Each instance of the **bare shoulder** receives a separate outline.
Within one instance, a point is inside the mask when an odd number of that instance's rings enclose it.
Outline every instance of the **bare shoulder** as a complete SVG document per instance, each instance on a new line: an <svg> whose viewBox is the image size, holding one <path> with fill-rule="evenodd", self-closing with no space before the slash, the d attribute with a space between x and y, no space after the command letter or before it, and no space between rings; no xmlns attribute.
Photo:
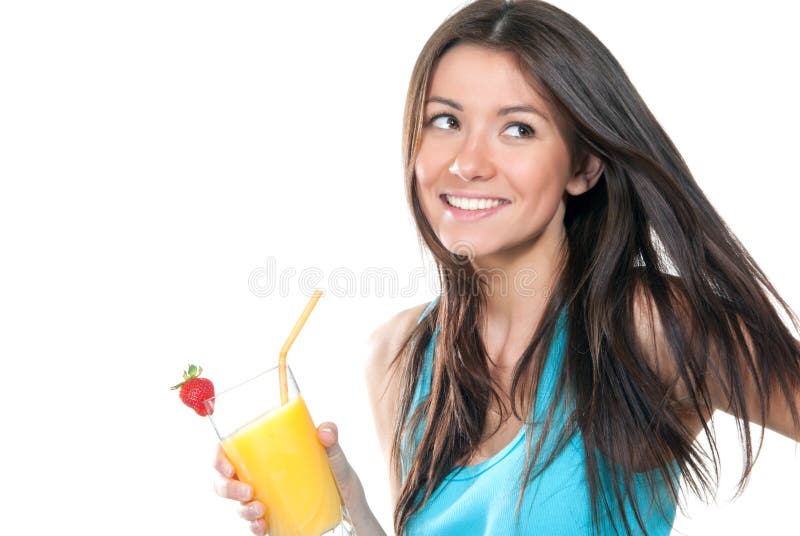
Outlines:
<svg viewBox="0 0 800 536"><path fill-rule="evenodd" d="M396 412L400 386L400 371L391 371L392 361L416 325L427 304L421 304L398 313L376 328L369 337L367 344L366 360L364 364L367 389L379 440L384 453L388 454L392 436L393 418Z"/></svg>
<svg viewBox="0 0 800 536"><path fill-rule="evenodd" d="M394 418L397 413L400 393L401 370L392 370L392 362L413 329L428 304L421 304L398 313L375 329L367 341L368 349L366 353L365 374L368 395L379 443L389 468L389 475L392 504L395 504L400 490L400 476L396 474L390 462L392 442L394 433Z"/></svg>
<svg viewBox="0 0 800 536"><path fill-rule="evenodd" d="M638 284L634 293L633 314L634 327L638 342L649 365L666 387L673 407L689 433L694 437L703 429L703 425L710 419L713 411L700 405L702 416L698 415L694 405L692 392L682 376L680 362L681 356L676 355L669 340L668 330L664 325L654 298L644 284ZM695 335L691 331L697 328L692 323L692 314L684 283L679 277L667 275L667 289L680 329L689 340ZM719 391L713 382L708 385L712 399L716 398ZM707 382L708 378L701 370L695 381Z"/></svg>
<svg viewBox="0 0 800 536"><path fill-rule="evenodd" d="M674 400L681 400L688 392L681 379L677 359L672 350L655 300L646 285L637 282L634 293L633 308L633 319L634 329L640 346L643 350L650 366L665 384L673 387L672 395ZM683 290L683 284L679 278L674 276L667 276L668 292L676 308L679 317L685 319L689 317L688 312L681 310L687 306Z"/></svg>
<svg viewBox="0 0 800 536"><path fill-rule="evenodd" d="M424 303L401 311L377 327L370 335L367 342L368 351L365 366L367 379L379 379L388 370L395 355L410 334L424 310L428 304Z"/></svg>

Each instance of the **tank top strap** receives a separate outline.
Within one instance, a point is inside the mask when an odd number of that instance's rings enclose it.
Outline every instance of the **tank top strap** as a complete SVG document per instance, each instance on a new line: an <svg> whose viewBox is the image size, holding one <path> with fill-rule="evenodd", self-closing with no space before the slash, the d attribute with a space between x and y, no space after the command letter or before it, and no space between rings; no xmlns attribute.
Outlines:
<svg viewBox="0 0 800 536"><path fill-rule="evenodd" d="M564 352L566 342L566 331L567 311L565 306L559 311L554 334L545 362L545 366L537 396L537 414L534 419L542 416L547 402L553 395L557 381L562 369ZM410 413L414 412L419 405L429 396L432 379L432 368L436 339L441 329L437 325L425 351L419 378L417 382L410 407ZM408 430L406 434L414 434L410 437L406 436L403 441L401 461L402 479L404 480L415 450L421 439L426 424L424 417L415 431ZM438 296L429 303L418 320L418 324L430 312L439 300ZM407 443L411 438L411 449Z"/></svg>
<svg viewBox="0 0 800 536"><path fill-rule="evenodd" d="M422 400L428 396L430 389L432 374L432 364L434 355L435 341L441 329L437 325L425 351L419 380L418 380L412 401L411 409L414 410ZM440 297L438 296L430 302L420 317L418 323L429 313L438 302Z"/></svg>
<svg viewBox="0 0 800 536"><path fill-rule="evenodd" d="M419 378L414 391L410 407L410 413L413 413L419 405L429 394L432 376L432 365L435 343L436 338L440 331L439 327L437 326L425 351ZM410 439L408 430L402 441L401 458L401 466L402 480L405 480L415 448L419 444L425 425L424 419L414 434ZM437 296L427 305L417 322L418 325L430 312L439 301L440 296ZM408 448L408 443L409 439L411 440L412 448Z"/></svg>
<svg viewBox="0 0 800 536"><path fill-rule="evenodd" d="M426 307L420 316L417 322L419 324L422 320L433 308L438 302L440 298L440 296L436 296Z"/></svg>

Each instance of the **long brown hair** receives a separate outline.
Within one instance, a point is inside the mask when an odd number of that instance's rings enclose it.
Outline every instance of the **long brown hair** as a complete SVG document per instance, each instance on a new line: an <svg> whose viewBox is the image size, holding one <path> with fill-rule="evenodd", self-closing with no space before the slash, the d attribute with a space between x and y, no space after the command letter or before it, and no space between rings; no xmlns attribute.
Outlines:
<svg viewBox="0 0 800 536"><path fill-rule="evenodd" d="M456 43L472 43L513 54L522 72L565 120L565 139L571 140L573 163L588 151L603 160L604 171L597 185L584 194L567 199L561 268L542 321L515 369L511 392L511 411L521 419L529 419L542 368L556 325L557 311L568 311L564 366L542 435L534 446L528 437L528 454L520 489L548 465L575 432L582 433L594 526L597 531L601 510L620 514L626 534L646 530L639 503L632 496L635 467L646 459L660 478L647 478L653 498L659 481L666 482L671 499L678 501L676 466L692 492L704 498L715 494L719 473L719 459L713 432L704 419L713 410L705 374L713 374L729 388L730 411L736 416L745 462L737 493L744 491L755 458L748 422L759 417L764 422L770 396L778 393L788 400L795 426L800 425L800 416L790 396L800 388L800 361L795 338L777 313L780 308L798 330L798 319L710 204L676 149L607 48L578 20L549 4L535 0L477 0L449 17L426 42L413 69L405 108L403 152L408 200L421 238L438 263L441 299L412 332L393 363L401 375L401 396L393 439L392 462L399 475L404 457L411 457L394 515L394 527L398 535L452 469L467 462L484 437L487 407L495 401L505 419L503 396L490 374L489 360L478 330L486 290L467 257L449 252L436 237L419 204L414 166L421 135L423 107L432 71L441 55ZM670 388L649 366L637 333L636 299L645 294L666 333L676 370L689 392L689 406L701 421L712 452L697 444L668 397ZM414 410L412 403L426 349L437 326L441 331L436 340L430 395ZM558 399L568 397L573 409L543 466L538 465ZM754 378L760 403L754 416L745 405L744 380ZM613 470L613 499L606 496L600 473ZM624 501L632 501L633 519L625 512ZM420 435L415 451L406 439Z"/></svg>

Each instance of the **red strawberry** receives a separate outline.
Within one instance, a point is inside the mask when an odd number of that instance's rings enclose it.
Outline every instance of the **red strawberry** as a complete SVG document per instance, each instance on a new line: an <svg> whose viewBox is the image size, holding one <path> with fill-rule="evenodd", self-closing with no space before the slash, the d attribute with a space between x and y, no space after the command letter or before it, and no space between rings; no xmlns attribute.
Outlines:
<svg viewBox="0 0 800 536"><path fill-rule="evenodd" d="M205 416L208 414L213 414L213 400L210 402L208 412L204 403L207 400L215 396L213 383L209 379L198 377L202 372L202 367L198 367L190 363L187 371L184 371L183 375L184 381L170 388L173 390L180 388L179 395L184 404L191 408L200 416Z"/></svg>

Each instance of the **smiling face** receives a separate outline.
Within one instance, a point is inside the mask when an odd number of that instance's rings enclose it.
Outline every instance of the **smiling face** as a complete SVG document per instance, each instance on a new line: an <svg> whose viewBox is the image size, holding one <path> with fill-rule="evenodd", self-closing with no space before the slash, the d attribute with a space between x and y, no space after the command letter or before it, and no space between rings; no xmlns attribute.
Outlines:
<svg viewBox="0 0 800 536"><path fill-rule="evenodd" d="M563 235L564 193L579 194L591 187L599 175L596 161L589 162L593 177L584 171L572 172L570 148L558 128L554 114L543 98L534 90L520 71L512 54L470 44L458 44L445 53L434 68L425 104L421 141L414 167L421 207L438 238L449 251L463 254L468 250L476 259L528 250L543 239L557 243Z"/></svg>

